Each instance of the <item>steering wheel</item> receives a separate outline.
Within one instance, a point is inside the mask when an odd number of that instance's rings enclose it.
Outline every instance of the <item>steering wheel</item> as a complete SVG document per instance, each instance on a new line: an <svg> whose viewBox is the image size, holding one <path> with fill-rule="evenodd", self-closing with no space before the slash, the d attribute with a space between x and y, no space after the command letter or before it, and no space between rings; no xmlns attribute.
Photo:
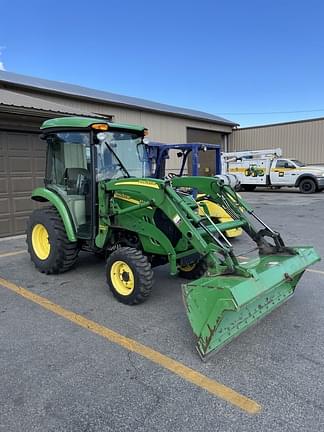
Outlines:
<svg viewBox="0 0 324 432"><path fill-rule="evenodd" d="M171 172L169 172L166 176L167 179L171 179L175 177L179 177L179 175L175 173Z"/></svg>

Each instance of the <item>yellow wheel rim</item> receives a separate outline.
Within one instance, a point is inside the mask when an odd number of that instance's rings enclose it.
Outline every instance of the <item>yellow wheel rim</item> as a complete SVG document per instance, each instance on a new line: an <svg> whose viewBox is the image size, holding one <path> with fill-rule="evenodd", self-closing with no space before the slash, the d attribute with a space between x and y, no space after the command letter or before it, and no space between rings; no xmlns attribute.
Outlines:
<svg viewBox="0 0 324 432"><path fill-rule="evenodd" d="M115 261L111 267L110 274L111 281L117 293L124 296L129 296L134 290L135 285L134 280L134 275L132 270L128 264L122 261Z"/></svg>
<svg viewBox="0 0 324 432"><path fill-rule="evenodd" d="M185 265L179 267L180 270L184 272L189 272L193 270L196 266L196 263L194 263Z"/></svg>
<svg viewBox="0 0 324 432"><path fill-rule="evenodd" d="M37 257L41 260L45 260L49 257L51 247L48 238L48 232L44 225L40 224L36 224L33 228L32 233L32 242L33 250Z"/></svg>

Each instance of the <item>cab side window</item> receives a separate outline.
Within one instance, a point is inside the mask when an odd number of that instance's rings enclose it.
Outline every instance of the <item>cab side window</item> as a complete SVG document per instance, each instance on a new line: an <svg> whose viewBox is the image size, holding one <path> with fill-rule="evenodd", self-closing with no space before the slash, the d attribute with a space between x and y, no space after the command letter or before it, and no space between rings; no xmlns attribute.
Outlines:
<svg viewBox="0 0 324 432"><path fill-rule="evenodd" d="M276 164L276 168L285 168L285 165L286 161L284 160L277 160Z"/></svg>
<svg viewBox="0 0 324 432"><path fill-rule="evenodd" d="M90 178L90 156L89 137L87 133L71 132L59 133L51 135L47 139L49 145L48 148L47 179L48 183L69 194L84 194L87 192L82 190L81 183Z"/></svg>
<svg viewBox="0 0 324 432"><path fill-rule="evenodd" d="M90 238L91 234L91 219L92 215L91 190L90 135L86 132L67 131L52 134L47 136L48 146L46 176L46 184L49 189L60 195L69 209L71 215L79 237Z"/></svg>
<svg viewBox="0 0 324 432"><path fill-rule="evenodd" d="M292 169L296 167L290 162L286 160L277 160L276 167L277 168L290 168Z"/></svg>

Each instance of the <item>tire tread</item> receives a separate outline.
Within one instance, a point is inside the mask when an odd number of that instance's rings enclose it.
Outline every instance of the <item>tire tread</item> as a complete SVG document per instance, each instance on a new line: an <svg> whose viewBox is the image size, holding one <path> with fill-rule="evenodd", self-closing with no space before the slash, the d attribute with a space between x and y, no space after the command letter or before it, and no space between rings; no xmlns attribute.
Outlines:
<svg viewBox="0 0 324 432"><path fill-rule="evenodd" d="M136 305L144 302L151 294L153 283L153 271L147 257L140 251L134 248L128 247L121 247L109 255L106 268L107 280L110 290L116 299L124 303L130 305ZM108 276L110 272L110 266L118 259L122 260L132 265L136 272L136 276L139 282L137 289L135 287L135 294L130 296L121 296L116 292L111 284Z"/></svg>
<svg viewBox="0 0 324 432"><path fill-rule="evenodd" d="M73 267L78 257L79 249L77 242L70 242L68 239L63 222L57 211L54 207L51 206L45 207L35 210L30 217L27 226L27 241L28 251L36 267L41 272L47 274L56 274L66 272L72 267ZM45 268L39 265L38 260L33 258L34 256L31 239L31 234L33 226L37 223L40 217L48 220L49 224L51 224L56 236L55 240L58 252L49 267Z"/></svg>

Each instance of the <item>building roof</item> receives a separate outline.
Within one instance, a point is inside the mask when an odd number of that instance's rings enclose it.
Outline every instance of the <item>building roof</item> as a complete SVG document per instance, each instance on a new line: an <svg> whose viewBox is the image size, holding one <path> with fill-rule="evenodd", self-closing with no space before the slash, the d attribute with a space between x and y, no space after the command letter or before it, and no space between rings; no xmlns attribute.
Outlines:
<svg viewBox="0 0 324 432"><path fill-rule="evenodd" d="M149 111L154 111L171 115L188 118L231 126L236 126L236 123L221 117L211 114L195 110L168 105L139 98L131 97L94 89L72 84L27 76L5 71L0 71L0 83L7 84L11 84L20 87L30 88L38 90L40 89L47 92L72 96L103 102L108 104L121 106Z"/></svg>
<svg viewBox="0 0 324 432"><path fill-rule="evenodd" d="M15 107L22 108L33 109L44 112L50 112L64 114L84 116L94 116L94 114L89 112L85 112L73 107L55 103L39 98L26 95L18 93L13 91L2 89L0 87L0 106L9 107Z"/></svg>
<svg viewBox="0 0 324 432"><path fill-rule="evenodd" d="M278 122L265 124L252 126L240 127L236 129L237 131L250 129L265 128L283 126L292 124L305 123L319 121L323 121L324 117L314 117L316 118L311 118L296 120L287 121L283 122Z"/></svg>

